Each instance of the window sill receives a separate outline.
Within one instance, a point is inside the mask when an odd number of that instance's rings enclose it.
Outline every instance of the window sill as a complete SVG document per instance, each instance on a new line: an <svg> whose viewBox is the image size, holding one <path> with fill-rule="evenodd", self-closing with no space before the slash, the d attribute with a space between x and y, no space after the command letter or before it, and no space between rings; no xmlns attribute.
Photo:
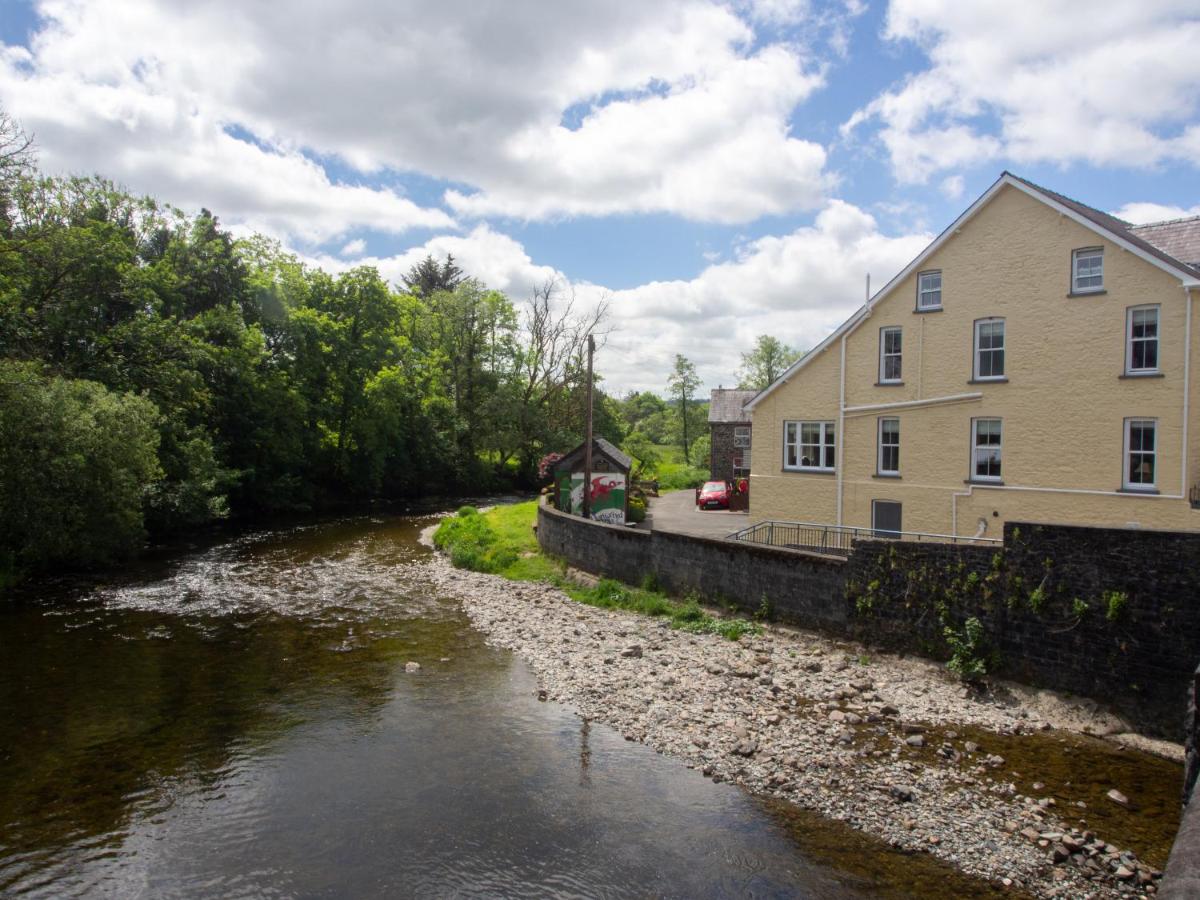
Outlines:
<svg viewBox="0 0 1200 900"><path fill-rule="evenodd" d="M1107 289L1097 289L1099 290L1081 291L1075 291L1069 292L1066 296L1069 298L1099 296L1107 294Z"/></svg>
<svg viewBox="0 0 1200 900"><path fill-rule="evenodd" d="M1156 488L1122 487L1117 490L1117 493L1132 495L1138 495L1151 496L1160 494L1160 491Z"/></svg>
<svg viewBox="0 0 1200 900"><path fill-rule="evenodd" d="M901 479L900 473L892 473L878 472L870 476L877 479L884 479L897 480Z"/></svg>
<svg viewBox="0 0 1200 900"><path fill-rule="evenodd" d="M941 306L934 307L918 308L914 309L914 313L919 314L941 312L945 308Z"/></svg>
<svg viewBox="0 0 1200 900"><path fill-rule="evenodd" d="M964 480L964 484L982 486L1003 486L1004 484L1003 479L973 479L969 478Z"/></svg>
<svg viewBox="0 0 1200 900"><path fill-rule="evenodd" d="M832 469L796 468L783 467L781 471L785 474L800 474L811 475L832 476L836 474L836 470Z"/></svg>
<svg viewBox="0 0 1200 900"><path fill-rule="evenodd" d="M904 385L904 381L877 381L873 386L880 387L898 387Z"/></svg>
<svg viewBox="0 0 1200 900"><path fill-rule="evenodd" d="M1145 372L1127 372L1118 376L1119 379L1161 378L1165 377L1164 373L1157 371L1149 371Z"/></svg>
<svg viewBox="0 0 1200 900"><path fill-rule="evenodd" d="M1009 380L1007 376L1000 376L1002 377L980 378L972 378L966 383L971 384L1007 383Z"/></svg>

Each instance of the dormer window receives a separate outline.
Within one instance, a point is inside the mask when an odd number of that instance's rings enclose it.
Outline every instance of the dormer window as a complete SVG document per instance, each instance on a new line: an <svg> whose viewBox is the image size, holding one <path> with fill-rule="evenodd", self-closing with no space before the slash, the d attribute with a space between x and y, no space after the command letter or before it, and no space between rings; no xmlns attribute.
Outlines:
<svg viewBox="0 0 1200 900"><path fill-rule="evenodd" d="M931 271L918 274L918 284L917 311L923 311L942 309L942 273L938 271Z"/></svg>
<svg viewBox="0 0 1200 900"><path fill-rule="evenodd" d="M1088 248L1073 251L1072 278L1072 293L1076 294L1093 293L1104 290L1103 275L1103 248Z"/></svg>

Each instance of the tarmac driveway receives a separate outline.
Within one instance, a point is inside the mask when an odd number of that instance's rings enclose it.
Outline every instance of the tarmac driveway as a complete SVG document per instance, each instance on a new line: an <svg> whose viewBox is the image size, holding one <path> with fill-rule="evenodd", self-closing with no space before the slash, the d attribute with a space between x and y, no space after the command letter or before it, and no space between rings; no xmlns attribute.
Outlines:
<svg viewBox="0 0 1200 900"><path fill-rule="evenodd" d="M732 512L725 510L698 510L695 505L695 492L691 490L682 490L650 498L645 522L639 527L716 538L724 538L748 525L748 514L744 512Z"/></svg>

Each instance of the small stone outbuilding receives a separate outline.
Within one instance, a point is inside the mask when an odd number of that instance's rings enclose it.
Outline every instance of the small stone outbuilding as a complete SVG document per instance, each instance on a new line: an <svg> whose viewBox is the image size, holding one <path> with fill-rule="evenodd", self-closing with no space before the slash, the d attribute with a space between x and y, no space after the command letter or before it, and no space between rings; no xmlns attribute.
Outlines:
<svg viewBox="0 0 1200 900"><path fill-rule="evenodd" d="M709 410L709 420L711 439L710 471L712 480L735 482L748 477L750 470L751 436L751 414L743 408L758 392L753 390L729 389L718 388L711 391Z"/></svg>
<svg viewBox="0 0 1200 900"><path fill-rule="evenodd" d="M628 489L632 459L603 437L594 437L593 442L591 476L591 515L594 519L612 524L624 525L628 518ZM553 465L554 499L557 509L576 515L583 514L584 467L585 443L581 443Z"/></svg>

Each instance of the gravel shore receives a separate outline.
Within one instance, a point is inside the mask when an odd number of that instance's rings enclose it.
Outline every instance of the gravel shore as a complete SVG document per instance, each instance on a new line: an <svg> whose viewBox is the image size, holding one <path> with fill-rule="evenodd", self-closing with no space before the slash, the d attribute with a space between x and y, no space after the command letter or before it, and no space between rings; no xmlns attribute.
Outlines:
<svg viewBox="0 0 1200 900"><path fill-rule="evenodd" d="M1122 722L1086 703L1070 702L1050 692L1011 687L1001 700L975 693L948 677L942 667L923 660L882 655L870 657L809 632L775 627L737 642L674 630L665 621L578 604L556 588L453 569L440 554L429 565L429 576L447 595L460 599L468 615L492 644L514 651L536 671L544 699L556 701L702 771L705 776L789 801L847 823L894 846L931 853L969 873L1042 898L1152 896L1159 874L1120 846L1120 836L1073 829L1070 818L1080 810L1058 810L1052 798L1022 795L1008 778L1005 760L980 741L967 740L952 729L973 725L1004 736L1054 728L1109 735L1123 730Z"/></svg>

